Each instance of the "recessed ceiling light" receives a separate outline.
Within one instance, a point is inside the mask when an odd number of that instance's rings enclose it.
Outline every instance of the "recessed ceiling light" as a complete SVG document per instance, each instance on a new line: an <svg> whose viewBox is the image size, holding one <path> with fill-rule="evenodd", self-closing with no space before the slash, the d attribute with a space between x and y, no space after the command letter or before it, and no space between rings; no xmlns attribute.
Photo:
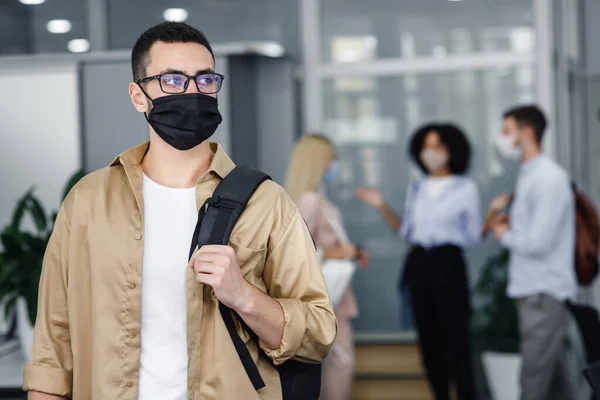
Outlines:
<svg viewBox="0 0 600 400"><path fill-rule="evenodd" d="M338 57L339 61L349 63L356 62L360 59L360 55L357 51L350 49L346 49L341 52Z"/></svg>
<svg viewBox="0 0 600 400"><path fill-rule="evenodd" d="M73 39L68 42L68 50L74 53L80 53L87 52L90 48L90 44L88 40L84 39Z"/></svg>
<svg viewBox="0 0 600 400"><path fill-rule="evenodd" d="M378 39L373 36L368 36L364 38L365 42L365 45L367 49L372 50L376 48L378 43Z"/></svg>
<svg viewBox="0 0 600 400"><path fill-rule="evenodd" d="M41 4L45 2L45 0L19 0L20 2L21 3L27 5L37 5Z"/></svg>
<svg viewBox="0 0 600 400"><path fill-rule="evenodd" d="M163 14L163 18L167 21L176 22L182 22L188 19L188 14L187 10L180 8L169 8L171 9L166 9Z"/></svg>
<svg viewBox="0 0 600 400"><path fill-rule="evenodd" d="M52 20L48 22L47 27L48 31L55 34L63 34L68 32L71 31L72 25L70 21L62 19L55 19L57 20Z"/></svg>
<svg viewBox="0 0 600 400"><path fill-rule="evenodd" d="M464 0L449 0L447 1L454 2L459 2Z"/></svg>
<svg viewBox="0 0 600 400"><path fill-rule="evenodd" d="M272 57L280 57L285 53L284 48L280 45L276 43L268 43L261 46L263 51L265 55Z"/></svg>

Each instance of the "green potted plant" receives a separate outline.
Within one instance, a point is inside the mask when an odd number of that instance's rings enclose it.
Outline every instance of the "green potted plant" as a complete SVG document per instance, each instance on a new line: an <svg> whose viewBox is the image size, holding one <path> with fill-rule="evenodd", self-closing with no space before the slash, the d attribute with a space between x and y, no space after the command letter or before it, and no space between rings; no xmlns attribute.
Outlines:
<svg viewBox="0 0 600 400"><path fill-rule="evenodd" d="M518 379L521 362L518 325L518 317L515 301L507 296L509 251L503 248L496 254L489 258L482 270L474 292L474 301L473 330L474 346L478 354L482 354L482 361L492 396L494 400L514 399L518 398L519 388Z"/></svg>
<svg viewBox="0 0 600 400"><path fill-rule="evenodd" d="M44 254L56 219L56 211L49 216L34 192L31 187L17 203L13 213L11 221L0 233L0 304L4 304L4 317L16 316L17 330L24 353L28 356L30 352L34 325L37 312L38 288ZM72 188L83 176L83 172L78 171L68 181L62 196L63 200ZM30 227L26 226L26 219L30 218Z"/></svg>

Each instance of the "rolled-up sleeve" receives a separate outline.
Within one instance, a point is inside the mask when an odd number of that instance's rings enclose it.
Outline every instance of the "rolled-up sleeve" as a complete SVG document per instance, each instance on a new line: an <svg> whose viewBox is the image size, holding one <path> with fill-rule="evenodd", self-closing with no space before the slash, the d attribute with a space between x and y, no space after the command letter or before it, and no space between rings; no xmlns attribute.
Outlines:
<svg viewBox="0 0 600 400"><path fill-rule="evenodd" d="M73 363L67 307L67 267L70 225L63 205L59 212L45 253L40 281L37 317L35 326L30 363L25 367L22 388L27 391L36 391L59 396L72 396Z"/></svg>
<svg viewBox="0 0 600 400"><path fill-rule="evenodd" d="M263 275L270 296L280 303L284 312L285 322L281 346L277 349L271 349L261 340L260 346L277 366L290 359L317 363L322 361L329 353L337 334L337 324L311 237L299 212L296 209L281 238L267 257Z"/></svg>

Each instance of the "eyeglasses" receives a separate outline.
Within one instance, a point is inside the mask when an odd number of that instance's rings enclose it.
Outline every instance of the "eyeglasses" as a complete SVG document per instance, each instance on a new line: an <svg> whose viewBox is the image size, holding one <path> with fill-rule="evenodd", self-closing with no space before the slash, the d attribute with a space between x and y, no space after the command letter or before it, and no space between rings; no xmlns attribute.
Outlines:
<svg viewBox="0 0 600 400"><path fill-rule="evenodd" d="M203 72L194 76L190 76L179 73L165 73L140 79L137 83L146 83L156 79L159 81L160 87L163 92L169 94L180 94L186 92L189 84L190 79L193 79L199 92L206 94L214 94L220 91L224 79L224 75L212 72Z"/></svg>

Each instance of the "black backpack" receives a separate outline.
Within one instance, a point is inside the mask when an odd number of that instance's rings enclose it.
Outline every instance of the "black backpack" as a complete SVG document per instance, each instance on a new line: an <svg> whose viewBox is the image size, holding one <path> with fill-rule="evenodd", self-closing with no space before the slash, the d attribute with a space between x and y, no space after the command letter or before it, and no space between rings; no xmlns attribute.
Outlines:
<svg viewBox="0 0 600 400"><path fill-rule="evenodd" d="M208 244L227 245L234 226L244 210L250 198L261 183L272 178L267 175L248 166L238 166L229 173L220 183L212 195L199 210L198 219L192 240L189 256L190 260L195 248ZM305 363L294 360L289 360L275 368L279 371L284 400L317 400L320 394L321 380L321 364L313 364ZM241 362L250 380L257 391L263 388L265 384L245 344L236 331L233 317L237 318L254 342L258 345L258 337L245 323L238 313L219 302L219 310Z"/></svg>

